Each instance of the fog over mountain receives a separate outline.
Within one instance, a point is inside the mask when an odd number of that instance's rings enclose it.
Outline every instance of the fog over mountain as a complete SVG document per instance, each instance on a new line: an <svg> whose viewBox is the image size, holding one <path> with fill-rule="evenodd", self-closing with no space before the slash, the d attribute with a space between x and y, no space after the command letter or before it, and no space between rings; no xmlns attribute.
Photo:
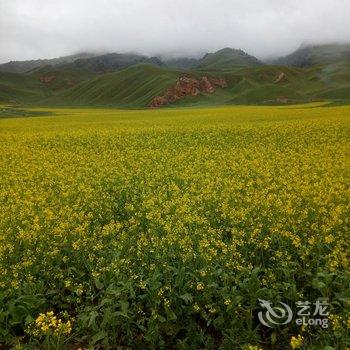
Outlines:
<svg viewBox="0 0 350 350"><path fill-rule="evenodd" d="M260 58L289 54L303 43L347 42L350 38L350 0L211 0L207 1L195 0L24 0L0 0L0 62L19 60L57 57L79 52L137 52L148 55L183 56L197 56L206 52L212 52L224 47L240 48Z"/></svg>

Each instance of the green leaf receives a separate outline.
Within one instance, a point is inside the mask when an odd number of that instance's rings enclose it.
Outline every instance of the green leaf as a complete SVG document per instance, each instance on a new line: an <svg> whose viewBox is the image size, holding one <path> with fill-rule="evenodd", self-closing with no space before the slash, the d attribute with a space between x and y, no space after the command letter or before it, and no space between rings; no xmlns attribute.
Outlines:
<svg viewBox="0 0 350 350"><path fill-rule="evenodd" d="M184 303L188 303L187 304L193 301L193 298L191 294L187 293L184 294L179 297L186 302Z"/></svg>
<svg viewBox="0 0 350 350"><path fill-rule="evenodd" d="M107 332L105 331L99 331L99 332L95 334L92 338L91 343L92 346L96 345L99 341L103 340L107 335Z"/></svg>
<svg viewBox="0 0 350 350"><path fill-rule="evenodd" d="M100 290L103 288L103 284L98 278L94 278L96 279L94 280L96 288Z"/></svg>
<svg viewBox="0 0 350 350"><path fill-rule="evenodd" d="M313 279L312 281L312 285L315 289L320 290L321 290L326 287L326 284L323 282L317 279Z"/></svg>

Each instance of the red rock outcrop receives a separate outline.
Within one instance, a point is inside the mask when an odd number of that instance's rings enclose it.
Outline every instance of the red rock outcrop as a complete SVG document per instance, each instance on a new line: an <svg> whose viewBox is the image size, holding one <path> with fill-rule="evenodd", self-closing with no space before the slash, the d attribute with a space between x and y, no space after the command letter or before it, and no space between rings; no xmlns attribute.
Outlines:
<svg viewBox="0 0 350 350"><path fill-rule="evenodd" d="M48 84L52 83L55 79L57 77L53 76L43 76L39 78L40 82L44 84Z"/></svg>
<svg viewBox="0 0 350 350"><path fill-rule="evenodd" d="M177 81L174 86L166 90L164 94L156 97L150 102L149 107L156 108L169 104L173 103L187 96L196 96L201 93L212 93L215 91L215 87L225 88L227 85L226 81L222 78L217 78L204 76L199 80L192 77L180 77Z"/></svg>
<svg viewBox="0 0 350 350"><path fill-rule="evenodd" d="M201 91L206 93L210 93L214 92L214 88L207 76L203 76L200 82L200 87Z"/></svg>
<svg viewBox="0 0 350 350"><path fill-rule="evenodd" d="M210 77L208 78L211 84L215 86L217 86L223 88L227 87L227 83L225 79L216 77Z"/></svg>

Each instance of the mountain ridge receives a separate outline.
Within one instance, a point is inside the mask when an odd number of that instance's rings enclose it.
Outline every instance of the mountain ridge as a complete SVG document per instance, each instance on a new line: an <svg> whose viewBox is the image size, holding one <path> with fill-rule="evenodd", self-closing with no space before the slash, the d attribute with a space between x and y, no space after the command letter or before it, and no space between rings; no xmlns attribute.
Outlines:
<svg viewBox="0 0 350 350"><path fill-rule="evenodd" d="M15 73L25 73L37 68L39 68L48 65L55 66L64 63L72 62L78 59L83 58L91 57L95 55L91 53L80 53L76 54L49 59L26 60L22 61L11 61L4 63L0 64L0 71L4 72Z"/></svg>
<svg viewBox="0 0 350 350"><path fill-rule="evenodd" d="M321 100L344 101L350 102L350 60L346 46L336 46L328 45L319 47L308 47L300 48L290 55L294 60L284 60L282 65L279 61L274 64L267 64L241 50L229 48L224 48L213 53L209 53L198 59L192 58L162 59L135 54L106 54L90 57L85 57L63 62L62 58L53 65L38 66L24 73L1 72L0 64L0 102L41 105L107 105L126 108L146 108L156 98L172 101L166 106L234 104L275 104L298 103ZM182 98L169 97L167 91L181 81L202 81L204 76L213 79L224 79L228 86L223 89L219 88L212 91L204 89L202 94L187 94ZM178 84L181 88L176 90L176 95L182 93L182 86Z"/></svg>
<svg viewBox="0 0 350 350"><path fill-rule="evenodd" d="M11 61L0 64L0 71L16 73L26 73L32 70L49 65L52 66L63 66L69 68L75 68L90 67L93 71L102 72L125 68L134 64L149 63L161 66L162 65L172 68L187 69L202 69L200 68L228 69L247 66L254 66L266 64L288 65L301 67L310 66L321 63L337 61L350 58L350 44L329 43L320 45L303 44L296 50L285 56L269 59L266 63L240 49L236 49L228 47L213 52L207 53L199 58L187 57L186 55L176 58L166 58L159 56L149 56L136 53L118 53L114 52L101 54L84 52L76 54L50 59L45 59L18 61Z"/></svg>
<svg viewBox="0 0 350 350"><path fill-rule="evenodd" d="M186 57L174 58L162 58L155 56L148 56L135 53L117 53L91 54L85 53L74 55L59 57L60 58L20 61L11 61L6 63L0 64L0 71L19 73L27 73L34 69L49 65L54 67L73 68L87 68L98 73L122 69L135 64L149 63L161 66L163 65L172 68L192 69L205 67L210 63L210 67L220 69L222 64L221 59L226 65L230 60L229 64L231 68L235 66L239 67L243 66L252 65L252 62L260 62L257 58L246 53L242 50L229 48L225 48L215 52L205 54L203 57L198 59Z"/></svg>
<svg viewBox="0 0 350 350"><path fill-rule="evenodd" d="M308 67L319 64L326 63L330 63L350 59L350 44L326 44L324 45L302 45L296 50L290 54L272 61L272 62L276 64L293 66L300 67Z"/></svg>

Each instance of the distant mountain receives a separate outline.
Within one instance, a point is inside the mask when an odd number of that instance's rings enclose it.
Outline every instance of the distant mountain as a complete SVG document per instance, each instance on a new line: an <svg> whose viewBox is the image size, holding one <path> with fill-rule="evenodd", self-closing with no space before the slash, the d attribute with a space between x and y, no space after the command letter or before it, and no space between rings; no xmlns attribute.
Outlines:
<svg viewBox="0 0 350 350"><path fill-rule="evenodd" d="M158 57L151 57L135 54L127 54L111 53L99 55L83 53L79 54L52 59L44 59L25 61L12 61L4 64L0 64L0 71L16 73L25 73L45 67L49 66L67 69L82 69L89 70L96 73L103 73L123 69L133 65L142 63L149 64L153 64L159 66L163 65L163 63Z"/></svg>
<svg viewBox="0 0 350 350"><path fill-rule="evenodd" d="M303 46L291 54L287 56L278 59L274 61L275 64L286 65L290 66L303 67L308 67L319 64L327 64L348 59L350 59L350 44L326 44L328 45L308 46Z"/></svg>
<svg viewBox="0 0 350 350"><path fill-rule="evenodd" d="M73 68L86 69L98 73L103 73L123 69L136 64L151 64L159 66L163 65L162 61L156 57L149 57L141 55L135 54L128 54L111 53L103 55L87 58L82 58L78 59L73 62L63 65L66 68Z"/></svg>
<svg viewBox="0 0 350 350"><path fill-rule="evenodd" d="M82 59L94 56L94 54L88 53L81 53L72 55L51 59L25 60L27 61L11 61L7 63L0 64L0 71L4 72L19 73L24 73L32 70L38 68L43 67L48 65L55 66L61 64L73 62L78 59Z"/></svg>
<svg viewBox="0 0 350 350"><path fill-rule="evenodd" d="M327 100L342 103L350 103L350 45L324 45L303 47L287 57L278 60L279 64L263 64L256 58L240 50L228 48L209 54L198 60L190 58L162 59L134 54L123 54L113 53L90 57L82 57L70 56L56 59L18 62L1 65L8 69L26 70L26 73L0 72L0 102L39 105L91 105L136 108L146 107L155 99L168 96L169 88L184 97L170 100L176 106L191 106L233 104L281 104L306 102L316 100ZM210 79L217 82L225 81L224 88L211 89L206 85Z"/></svg>
<svg viewBox="0 0 350 350"><path fill-rule="evenodd" d="M255 57L248 54L242 50L235 49L229 48L225 48L213 53L209 53L204 56L199 62L198 67L202 69L230 69L246 67L255 67L263 64Z"/></svg>
<svg viewBox="0 0 350 350"><path fill-rule="evenodd" d="M172 69L212 69L216 70L221 69L230 69L244 67L251 67L261 65L261 61L241 50L226 48L213 53L208 53L203 58L199 59L185 57L170 59L161 59L157 57L149 57L137 54L113 53L109 53L101 55L97 55L85 53L52 59L48 59L25 61L12 61L4 64L0 64L0 71L16 73L24 73L39 69L48 66L66 69L79 69L88 70L95 73L104 73L124 69L136 64L150 64L158 66L165 66Z"/></svg>

